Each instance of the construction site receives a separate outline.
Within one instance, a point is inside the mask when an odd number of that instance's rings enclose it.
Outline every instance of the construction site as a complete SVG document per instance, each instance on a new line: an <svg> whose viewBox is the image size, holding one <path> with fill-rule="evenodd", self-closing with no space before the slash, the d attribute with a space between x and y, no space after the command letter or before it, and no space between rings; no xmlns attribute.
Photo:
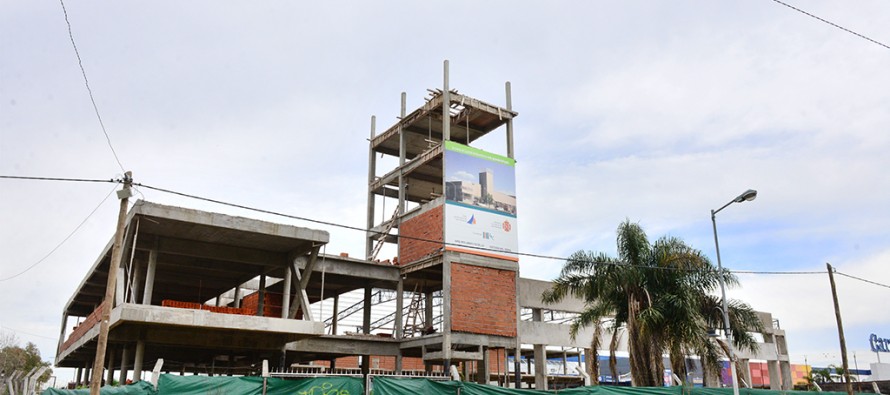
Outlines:
<svg viewBox="0 0 890 395"><path fill-rule="evenodd" d="M107 383L141 381L154 367L173 375L230 376L261 376L265 365L271 377L374 376L450 378L506 387L548 389L588 385L593 327L570 336L570 322L586 308L581 300L571 299L545 305L541 296L553 283L521 277L517 200L515 184L514 123L519 114L513 109L510 82L506 83L504 105L494 105L451 89L446 61L442 87L430 90L423 105L409 112L403 93L397 122L379 131L373 117L369 135L365 256L356 257L329 251L330 233L325 231L138 200L126 215L119 261L112 259L113 239L107 243L62 310L55 366L76 369L76 384L85 385L96 374ZM792 376L785 336L770 313L759 313L765 331L757 336L761 346L756 354L738 353L745 366L764 366L739 374L751 385L776 390L791 389ZM101 312L110 272L116 272L104 372L92 371L99 343ZM502 140L504 156L473 147L482 138ZM721 387L720 377L702 377L702 386ZM626 375L601 379L619 384L630 380ZM534 237L534 229L523 229L523 237Z"/></svg>

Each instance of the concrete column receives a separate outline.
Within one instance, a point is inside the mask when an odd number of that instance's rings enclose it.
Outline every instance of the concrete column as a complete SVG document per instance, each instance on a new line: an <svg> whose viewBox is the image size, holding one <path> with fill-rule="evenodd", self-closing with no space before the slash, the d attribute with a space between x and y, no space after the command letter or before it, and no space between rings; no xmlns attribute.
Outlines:
<svg viewBox="0 0 890 395"><path fill-rule="evenodd" d="M291 283L292 279L292 266L289 264L285 264L285 272L283 282L282 310L281 317L287 319L290 309L290 304L292 287ZM308 308L307 306L303 306L304 310Z"/></svg>
<svg viewBox="0 0 890 395"><path fill-rule="evenodd" d="M83 368L78 367L77 369L76 367L75 380L75 387L80 385L82 381L83 377Z"/></svg>
<svg viewBox="0 0 890 395"><path fill-rule="evenodd" d="M146 270L144 290L142 297L142 305L150 305L152 297L155 278L155 273L157 265L158 251L157 249L151 249L149 252L149 258Z"/></svg>
<svg viewBox="0 0 890 395"><path fill-rule="evenodd" d="M374 227L375 201L376 198L374 194L370 189L370 184L376 179L376 157L372 147L372 142L376 135L376 116L371 116L371 125L369 145L368 179L368 192L367 215L367 224L366 229L370 230ZM366 232L365 237L365 257L370 260L373 249L373 243L374 237L370 232Z"/></svg>
<svg viewBox="0 0 890 395"><path fill-rule="evenodd" d="M265 296L266 278L266 274L261 274L260 279L258 293L258 303L256 315L259 316L264 316L264 300Z"/></svg>
<svg viewBox="0 0 890 395"><path fill-rule="evenodd" d="M401 374L403 369L403 358L401 350L399 350L397 355L395 357L395 373L397 374Z"/></svg>
<svg viewBox="0 0 890 395"><path fill-rule="evenodd" d="M89 386L91 378L91 367L89 366L89 362L87 362L85 367L83 369L84 374L83 379L83 380L80 385Z"/></svg>
<svg viewBox="0 0 890 395"><path fill-rule="evenodd" d="M120 386L126 385L127 380L129 371L128 370L129 355L130 348L125 344L122 348L121 355L122 355L121 360L120 374L119 383Z"/></svg>
<svg viewBox="0 0 890 395"><path fill-rule="evenodd" d="M767 361L768 373L769 374L770 388L772 390L781 390L781 378L779 370L778 361Z"/></svg>
<svg viewBox="0 0 890 395"><path fill-rule="evenodd" d="M534 347L535 373L535 389L540 390L547 390L547 363L545 345L537 344Z"/></svg>
<svg viewBox="0 0 890 395"><path fill-rule="evenodd" d="M332 317L331 332L332 335L336 335L338 327L339 303L339 295L335 295L333 299Z"/></svg>
<svg viewBox="0 0 890 395"><path fill-rule="evenodd" d="M424 308L424 329L433 326L433 292L426 292L424 300L425 305Z"/></svg>
<svg viewBox="0 0 890 395"><path fill-rule="evenodd" d="M234 288L234 298L233 307L238 308L242 307L241 306L241 289L240 285Z"/></svg>
<svg viewBox="0 0 890 395"><path fill-rule="evenodd" d="M507 121L506 126L506 132L507 154L508 158L514 159L513 127L512 115ZM511 84L508 80L505 84L506 98L506 110L512 110L512 103Z"/></svg>
<svg viewBox="0 0 890 395"><path fill-rule="evenodd" d="M133 268L132 279L132 288L128 303L129 302L135 304L140 303L143 292L144 277L144 269L145 263L140 259L134 259L132 267Z"/></svg>
<svg viewBox="0 0 890 395"><path fill-rule="evenodd" d="M513 379L515 388L521 388L521 383L522 385L521 378L521 350L520 346L516 346L518 347L514 351L514 375ZM531 372L530 361L527 361L528 372Z"/></svg>
<svg viewBox="0 0 890 395"><path fill-rule="evenodd" d="M112 385L114 376L115 357L115 353L113 348L109 348L108 353L107 362L106 385Z"/></svg>
<svg viewBox="0 0 890 395"><path fill-rule="evenodd" d="M404 287L403 280L400 275L397 285L396 292L396 303L394 320L395 332L395 339L403 339L403 314L404 306L403 308L404 296Z"/></svg>
<svg viewBox="0 0 890 395"><path fill-rule="evenodd" d="M545 345L541 344L535 344L534 347L535 373L535 389L540 390L547 390L547 362ZM543 313L542 309L536 308L532 310L532 320L535 322L543 322Z"/></svg>
<svg viewBox="0 0 890 395"><path fill-rule="evenodd" d="M477 362L476 371L476 382L480 384L489 384L490 368L490 364L489 351L488 347L480 347L482 351L482 361Z"/></svg>
<svg viewBox="0 0 890 395"><path fill-rule="evenodd" d="M141 380L142 374L145 345L145 343L143 340L137 340L135 351L135 356L133 366L133 381L136 382Z"/></svg>
<svg viewBox="0 0 890 395"><path fill-rule="evenodd" d="M448 259L443 260L443 280L442 284L443 288L442 294L443 296L442 307L443 321L442 319L443 342L443 354L446 361L446 372L449 368L447 362L450 361L452 354L451 324L452 320L451 301L451 294L452 288L451 284L452 262Z"/></svg>
<svg viewBox="0 0 890 395"><path fill-rule="evenodd" d="M782 390L791 390L793 386L792 372L791 371L790 362L786 361L780 361L779 366L782 379Z"/></svg>
<svg viewBox="0 0 890 395"><path fill-rule="evenodd" d="M443 141L450 141L450 125L451 121L450 112L450 106L449 69L449 61L445 59L444 64L443 93L443 99L442 110L443 114L442 127Z"/></svg>
<svg viewBox="0 0 890 395"><path fill-rule="evenodd" d="M460 371L463 376L463 381L470 381L470 363L469 361L465 361L461 363L460 364Z"/></svg>
<svg viewBox="0 0 890 395"><path fill-rule="evenodd" d="M567 354L565 350L563 350L562 356L563 370L563 374L568 374L567 362L568 362L567 358Z"/></svg>
<svg viewBox="0 0 890 395"><path fill-rule="evenodd" d="M371 316L371 307L372 287L365 287L364 292L363 317L363 324L362 326L364 334L370 334Z"/></svg>

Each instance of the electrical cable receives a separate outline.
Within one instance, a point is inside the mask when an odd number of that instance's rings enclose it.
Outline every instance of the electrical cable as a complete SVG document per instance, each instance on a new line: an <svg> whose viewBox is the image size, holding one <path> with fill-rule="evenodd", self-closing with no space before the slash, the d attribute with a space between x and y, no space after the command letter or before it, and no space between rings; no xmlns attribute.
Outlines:
<svg viewBox="0 0 890 395"><path fill-rule="evenodd" d="M48 177L26 176L18 176L0 175L0 179L34 180L45 181L55 181L78 182L84 182L107 183L119 183L123 181L120 179L96 179L74 178Z"/></svg>
<svg viewBox="0 0 890 395"><path fill-rule="evenodd" d="M374 233L382 237L382 232L364 228L287 214L224 201L171 190L140 183L132 183L133 189L140 187L179 196L251 211L329 226L369 233ZM74 178L17 176L0 175L0 179L13 179L82 182L92 182L121 183L122 179L96 179ZM730 270L729 273L738 274L783 275L801 275L826 274L828 271L764 271ZM398 238L438 244L445 246L461 246L454 243L449 243L442 240L435 240L403 235L390 235ZM512 252L516 255L520 256L553 260L565 261L570 258L557 256L523 252ZM697 269L688 269L668 267L644 266L651 269L664 270L677 270L694 271ZM505 251L481 247L473 247L480 250L503 253ZM888 286L840 273L848 277L886 287ZM592 262L597 264L612 265L623 265L622 263L604 262ZM5 281L12 278L0 279L0 281ZM134 206L139 203L135 201Z"/></svg>
<svg viewBox="0 0 890 395"><path fill-rule="evenodd" d="M78 62L89 96L91 102L99 123L108 145L111 150L114 157L122 172L125 172L124 168L113 146L102 119L87 77L80 54L74 39L71 25L68 16L67 10L63 0L59 0L64 14L64 17L68 30L69 37L76 55Z"/></svg>
<svg viewBox="0 0 890 395"><path fill-rule="evenodd" d="M117 187L115 186L90 213L87 217L76 226L66 237L44 256L34 263L32 264L22 271L9 277L4 278L0 278L0 282L7 281L18 277L26 273L38 265L43 262L53 254L79 230L98 210L115 191Z"/></svg>
<svg viewBox="0 0 890 395"><path fill-rule="evenodd" d="M329 226L369 233L383 235L381 232L354 226L319 220L272 211L204 197L138 183L133 183L132 185L170 194L246 210ZM786 272L776 271L728 271L734 274L777 274L786 275L809 274L824 274L828 271L802 271L798 272L790 271ZM438 244L445 246L460 246L459 244L449 243L442 240L435 240L403 235L390 235L400 239L405 239ZM554 260L565 261L570 258L523 252L511 252L513 255ZM697 269L689 269L672 267L644 266L646 268L660 270L670 270L697 271ZM480 250L504 253L500 250L481 247L473 247ZM605 262L592 262L596 264L611 265L625 265L621 263Z"/></svg>
<svg viewBox="0 0 890 395"><path fill-rule="evenodd" d="M890 285L883 284L869 280L861 278L847 274L837 271L834 272L838 274L846 277L864 282L883 287L888 288L890 288Z"/></svg>
<svg viewBox="0 0 890 395"><path fill-rule="evenodd" d="M59 340L56 338L50 337L36 334L23 331L6 326L0 325L0 329L3 329L8 330L15 333L19 333L31 336L33 336L50 340Z"/></svg>
<svg viewBox="0 0 890 395"><path fill-rule="evenodd" d="M779 0L771 0L777 3L787 7L811 17L839 29L881 46L885 48L890 49L888 45L861 34L848 29L829 21L810 13L786 3Z"/></svg>

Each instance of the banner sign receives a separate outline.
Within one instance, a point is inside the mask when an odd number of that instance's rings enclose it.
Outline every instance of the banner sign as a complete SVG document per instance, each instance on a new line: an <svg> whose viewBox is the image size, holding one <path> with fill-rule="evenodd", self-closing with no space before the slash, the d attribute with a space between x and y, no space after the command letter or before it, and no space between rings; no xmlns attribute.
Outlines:
<svg viewBox="0 0 890 395"><path fill-rule="evenodd" d="M450 141L445 141L444 168L446 200L444 216L446 250L464 252L514 261L518 261L518 247L515 182L515 160Z"/></svg>

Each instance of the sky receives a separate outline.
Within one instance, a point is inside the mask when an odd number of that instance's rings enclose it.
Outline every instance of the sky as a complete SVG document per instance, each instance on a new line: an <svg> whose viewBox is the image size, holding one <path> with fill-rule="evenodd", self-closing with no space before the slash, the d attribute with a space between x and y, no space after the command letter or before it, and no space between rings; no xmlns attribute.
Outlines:
<svg viewBox="0 0 890 395"><path fill-rule="evenodd" d="M750 187L760 193L755 201L731 205L717 215L723 265L732 270L747 272L821 272L816 274L738 274L742 284L728 293L774 315L786 332L792 363L840 364L838 337L826 267L829 262L842 273L876 282L882 286L838 275L836 281L850 359L861 368L878 359L867 343L871 332L890 339L890 317L882 303L890 296L887 265L890 260L890 154L890 50L772 1L563 1L295 2L169 1L137 2L83 1L65 3L71 28L98 109L121 166L116 161L92 107L59 1L0 1L0 175L112 179L129 169L138 183L309 218L360 227L365 225L368 138L373 114L381 131L396 122L401 92L407 93L409 111L422 105L426 90L442 87L443 61L449 59L451 87L478 99L505 106L504 82L511 81L515 124L516 189L521 252L564 257L580 249L615 253L615 228L626 219L640 223L652 238L677 235L715 260L710 213ZM0 329L39 346L45 360L54 358L63 306L112 235L118 210L112 184L0 180L0 279L11 277L40 261L31 271L0 283ZM787 0L790 4L881 42L890 44L890 4L882 1L843 2ZM363 254L362 233L232 208L140 188L139 199L327 230L332 234L327 253ZM523 278L551 279L559 274L560 260L524 258L519 262ZM474 146L505 155L503 131L483 137ZM394 162L383 158L376 174L383 175Z"/></svg>

